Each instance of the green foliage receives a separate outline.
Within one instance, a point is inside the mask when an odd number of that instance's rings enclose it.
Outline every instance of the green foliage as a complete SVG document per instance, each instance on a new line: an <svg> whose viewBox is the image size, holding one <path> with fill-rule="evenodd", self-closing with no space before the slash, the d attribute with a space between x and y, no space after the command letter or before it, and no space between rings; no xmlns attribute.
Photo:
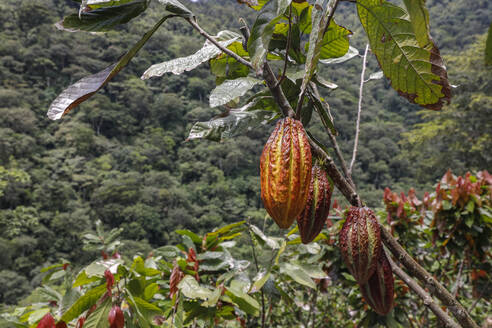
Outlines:
<svg viewBox="0 0 492 328"><path fill-rule="evenodd" d="M261 226L265 216L259 197L258 158L268 130L250 128L273 116L278 109L267 91L258 93L252 110L268 110L254 119L236 121L241 102L228 103L233 110L211 109L207 98L213 86L255 73L223 53L190 72L144 83L136 78L152 64L178 57L183 58L199 50L203 42L178 20L170 20L149 39L153 24L161 19L162 11L191 18L192 12L175 0L161 0L141 15L105 34L61 33L54 30L53 23L77 11L78 7L59 0L43 0L39 2L6 0L0 4L0 179L0 264L7 294L0 294L0 303L15 304L46 276L49 284L69 277L61 269L39 275L39 268L67 259L76 273L103 250L109 257L117 247L127 260L137 254L147 254L151 248L176 243L179 237L169 231L176 229L191 229L199 235L221 224L248 217ZM401 134L423 120L381 80L370 84L365 95L361 143L354 175L364 198L371 205L379 204L383 187L407 188L415 177L425 184L450 165L463 171L468 157L476 169L487 167L487 145L488 118L480 114L474 120L474 113L491 108L486 97L489 85L485 70L480 70L481 75L463 68L459 82L478 78L466 88L467 95L456 104L456 118L471 97L483 86L466 118L474 126L469 131L482 132L481 138L473 139L478 148L469 148L468 137L460 137L454 132L467 126L462 124L441 132L436 138L454 138L452 146L460 150L452 160L435 161L442 169L426 167L426 160L416 162L420 152L408 150L399 157ZM359 61L353 47L362 48L364 35L351 3L340 3L336 21L354 32L347 55L319 61L314 76L318 85L339 86L337 90L325 89L318 101L308 87L308 99L315 101L315 108L325 119L313 114L308 127L319 140L327 141L323 125L332 121L322 104L329 103L343 152L351 151L357 95ZM482 34L488 26L488 2L428 1L435 39L452 51L468 49L477 34ZM306 46L312 27L312 5L293 3L290 59L287 77L281 85L294 107L300 90L299 68L306 60ZM101 70L105 72L91 90L100 90L60 124L47 122L44 114L50 102L67 85ZM235 31L238 15L253 23L254 12L229 0L189 4L194 12L207 18L200 21L207 31L222 31L225 24ZM289 298L291 277L279 273L280 267L267 265L263 279L251 283L270 291L274 303L281 296L293 315L273 311L271 317L286 325L295 325L302 310L294 308ZM281 72L285 54L278 50L287 43L287 10L283 10L267 47L275 72ZM195 122L207 122L213 129L215 138L234 136L220 143L183 141ZM328 325L334 326L350 317L346 305L318 300L323 307L334 309L329 318L324 317ZM346 300L358 310L361 306L356 290L349 288L342 292L329 290L330 298ZM99 234L94 223L99 219L106 228L121 228L121 245L114 245L109 236ZM157 282L151 282L131 305L143 313ZM95 263L96 275L77 274L79 286L100 284L102 268ZM139 56L108 84L106 77L115 75L104 68L118 62L124 67L140 48ZM444 141L428 144L423 156L439 154L453 148ZM240 34L234 32L236 39L227 48L249 60L249 54L243 47ZM226 263L212 258L215 254L206 254L202 266L222 270ZM200 313L206 305L196 307L193 302L178 302L177 307L188 313ZM457 67L467 55L458 53L450 59L450 68ZM279 251L274 262L292 247L276 239ZM230 319L236 308L232 305L222 308L221 317ZM106 243L82 247L83 241L102 237ZM275 277L284 289L274 289L270 276ZM249 299L242 304L252 313L256 310ZM240 130L228 129L228 122L240 123ZM348 30L344 29L341 41L346 49ZM174 319L183 323L189 316L182 313ZM379 71L373 60L368 64L371 71ZM25 310L47 312L45 304L39 308ZM92 91L78 96L77 101L90 95ZM133 46L132 50L120 60L119 56ZM305 305L307 292L299 292ZM326 257L337 260L336 251ZM214 119L226 125L213 126ZM366 322L378 321L369 315ZM61 287L58 292L70 295ZM354 59L335 66L347 58ZM230 252L244 254L243 249ZM306 101L303 108L313 107ZM294 237L289 245L297 243Z"/></svg>

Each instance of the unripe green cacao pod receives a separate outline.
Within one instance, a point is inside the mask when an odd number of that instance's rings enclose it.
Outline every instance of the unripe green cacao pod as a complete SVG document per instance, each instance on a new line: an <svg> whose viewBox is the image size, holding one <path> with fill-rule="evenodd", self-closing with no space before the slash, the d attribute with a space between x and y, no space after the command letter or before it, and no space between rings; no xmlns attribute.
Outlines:
<svg viewBox="0 0 492 328"><path fill-rule="evenodd" d="M333 190L333 184L328 177L325 171L316 164L312 168L311 180L309 190L307 202L305 207L301 214L297 218L297 223L302 241L304 244L308 244L316 238L323 228L326 222L329 213L331 201L331 197Z"/></svg>
<svg viewBox="0 0 492 328"><path fill-rule="evenodd" d="M394 278L392 273L391 266L382 248L378 260L376 269L366 284L360 285L361 292L366 302L372 307L374 311L381 315L386 315L391 309L393 305L394 293Z"/></svg>
<svg viewBox="0 0 492 328"><path fill-rule="evenodd" d="M359 284L365 284L374 272L376 268L378 256L382 247L381 241L380 228L376 218L372 210L366 207L351 207L347 214L346 220L340 232L339 239L342 257L350 272Z"/></svg>
<svg viewBox="0 0 492 328"><path fill-rule="evenodd" d="M261 197L263 201L264 207L280 228L284 229L289 228L296 218L304 208L307 200L308 192L311 176L312 163L311 158L311 151L308 139L305 131L301 122L290 118L286 118L278 121L276 126L270 137L265 145L261 156L260 165L261 187Z"/></svg>

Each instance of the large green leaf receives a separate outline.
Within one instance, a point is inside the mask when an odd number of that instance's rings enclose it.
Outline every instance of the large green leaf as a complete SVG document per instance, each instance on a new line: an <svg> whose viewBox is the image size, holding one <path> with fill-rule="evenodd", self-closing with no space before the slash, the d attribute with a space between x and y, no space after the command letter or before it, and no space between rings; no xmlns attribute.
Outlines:
<svg viewBox="0 0 492 328"><path fill-rule="evenodd" d="M427 34L430 42L426 43L426 36L421 35L417 37L415 32L421 33L422 27L418 24L427 24L423 13L410 15L402 8L382 0L358 0L357 5L360 20L368 36L372 51L376 56L385 76L390 79L393 87L402 96L415 103L427 108L437 110L442 108L444 101L449 101L451 97L451 92L446 70L438 49ZM411 10L417 12L417 8ZM414 23L409 19L415 19Z"/></svg>
<svg viewBox="0 0 492 328"><path fill-rule="evenodd" d="M485 63L487 66L492 65L492 22L489 28L486 42L485 57Z"/></svg>
<svg viewBox="0 0 492 328"><path fill-rule="evenodd" d="M349 46L349 48L345 55L341 57L325 59L320 59L319 62L323 64L337 64L345 62L357 56L360 56L359 51L355 48L351 46Z"/></svg>
<svg viewBox="0 0 492 328"><path fill-rule="evenodd" d="M259 310L260 306L258 302L252 297L245 293L242 289L235 285L231 284L231 286L226 289L226 295L230 297L234 303L238 305L239 308L245 312L254 316L259 316Z"/></svg>
<svg viewBox="0 0 492 328"><path fill-rule="evenodd" d="M267 5L263 7L251 30L251 34L248 40L248 44L247 48L251 58L251 62L256 71L260 71L263 64L267 57L270 42L276 25L280 20L291 3L291 0L271 0Z"/></svg>
<svg viewBox="0 0 492 328"><path fill-rule="evenodd" d="M311 278L310 276L302 267L288 263L282 263L280 267L280 273L285 274L298 283L314 289L316 288L316 286L314 282Z"/></svg>
<svg viewBox="0 0 492 328"><path fill-rule="evenodd" d="M226 113L207 122L199 122L195 123L190 132L187 140L203 138L215 141L219 141L225 138L237 135L257 126L266 124L277 116L276 112L264 110L250 110L255 106L255 102L252 102L240 108L228 110Z"/></svg>
<svg viewBox="0 0 492 328"><path fill-rule="evenodd" d="M207 40L202 48L195 53L189 56L179 58L153 65L144 72L141 78L146 79L157 76L161 76L166 73L172 73L178 75L186 71L192 70L201 64L221 54L222 51L216 46ZM239 38L239 35L235 35L230 39L218 42L223 46L227 47Z"/></svg>
<svg viewBox="0 0 492 328"><path fill-rule="evenodd" d="M106 289L106 284L103 284L88 291L83 295L65 312L61 318L61 320L68 323L69 322L76 318L85 311L87 310L98 301L101 296L105 293Z"/></svg>
<svg viewBox="0 0 492 328"><path fill-rule="evenodd" d="M179 290L183 293L183 295L189 298L194 299L201 299L206 301L214 298L214 295L212 291L206 288L199 285L195 278L187 274L180 282L178 285Z"/></svg>
<svg viewBox="0 0 492 328"><path fill-rule="evenodd" d="M338 58L343 56L348 53L349 47L349 37L352 33L351 31L343 27L338 25L332 20L330 23L329 27L326 31L320 44L320 50L319 59L323 59ZM309 46L309 42L305 44L305 48L308 52Z"/></svg>
<svg viewBox="0 0 492 328"><path fill-rule="evenodd" d="M79 14L73 14L66 17L60 22L55 25L62 30L68 30L72 32L79 31L86 31L97 32L108 31L119 25L126 23L146 10L148 4L147 0L136 0L126 3L101 7Z"/></svg>
<svg viewBox="0 0 492 328"><path fill-rule="evenodd" d="M95 74L83 78L66 89L51 103L47 115L51 120L56 120L61 118L78 105L92 96L105 85L128 64L131 60L159 27L166 21L169 16L165 16L160 21L155 24L153 28L146 33L144 35L118 62Z"/></svg>
<svg viewBox="0 0 492 328"><path fill-rule="evenodd" d="M306 56L305 73L301 86L300 93L303 94L311 78L315 71L316 67L321 55L321 49L323 45L325 32L327 29L327 23L328 19L332 14L337 1L335 0L317 0L311 14L312 18L312 29L310 35L308 48ZM336 32L331 36L336 38ZM333 31L336 31L335 26ZM343 54L339 55L343 57ZM347 49L348 51L348 44Z"/></svg>
<svg viewBox="0 0 492 328"><path fill-rule="evenodd" d="M226 104L235 98L243 96L246 92L253 88L256 84L262 83L262 80L257 79L252 77L242 77L232 80L226 80L212 91L209 99L210 107L214 107Z"/></svg>
<svg viewBox="0 0 492 328"><path fill-rule="evenodd" d="M84 328L109 328L109 322L108 317L110 309L111 309L112 303L110 298L106 298L106 300L99 305L94 312L91 313L87 319L84 324ZM61 319L66 322L68 321Z"/></svg>

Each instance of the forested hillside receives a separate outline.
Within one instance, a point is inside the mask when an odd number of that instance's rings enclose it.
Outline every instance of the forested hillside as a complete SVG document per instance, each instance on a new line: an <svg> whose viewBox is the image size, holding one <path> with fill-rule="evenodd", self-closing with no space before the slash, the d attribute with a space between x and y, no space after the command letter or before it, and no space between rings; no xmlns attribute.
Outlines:
<svg viewBox="0 0 492 328"><path fill-rule="evenodd" d="M249 131L244 135L218 143L210 141L185 141L193 122L207 120L222 110L208 108L208 95L215 84L206 64L192 72L144 81L139 77L152 64L193 53L204 43L196 33L178 21L168 22L154 35L128 67L104 89L60 121L52 122L45 116L49 104L64 87L113 63L160 18L159 7L156 3L141 17L114 31L103 34L71 33L58 30L53 25L66 14L78 11L78 4L67 0L49 0L31 1L3 0L0 8L0 303L13 304L40 282L40 268L63 257L77 264L85 263L92 255L82 250L81 233L94 230L96 221L101 220L107 228L122 227L123 251L131 254L174 241L173 230L186 227L197 232L247 217L262 222L266 214L261 203L259 181L259 156L269 131ZM409 186L430 186L449 166L459 175L468 170L492 168L491 146L492 74L479 68L483 58L486 31L492 16L491 3L487 0L428 0L433 35L447 62L451 83L455 85L453 102L440 113L428 112L420 116L419 109L398 96L384 80L367 82L364 92L362 134L354 177L363 197L373 206L380 205L384 188L390 186L394 191L407 190ZM358 99L361 58L357 57L341 65L324 66L321 71L324 78L337 84L338 88L324 95L331 106L343 151L348 161L352 148ZM251 23L254 12L232 0L186 2L198 15L203 26L212 33L239 25L235 18L240 14ZM356 19L353 3L343 2L337 21L354 32L352 45L362 53L366 42ZM375 59L370 59L367 74L379 71ZM314 131L323 140L322 125L313 120Z"/></svg>

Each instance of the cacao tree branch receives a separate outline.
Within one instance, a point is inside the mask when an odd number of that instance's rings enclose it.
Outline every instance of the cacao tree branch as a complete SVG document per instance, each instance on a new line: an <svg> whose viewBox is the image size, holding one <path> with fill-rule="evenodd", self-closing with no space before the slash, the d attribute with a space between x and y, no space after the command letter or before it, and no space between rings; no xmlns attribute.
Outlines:
<svg viewBox="0 0 492 328"><path fill-rule="evenodd" d="M243 58L232 51L223 46L210 35L200 27L195 18L186 18L186 19L190 24L194 28L204 37L221 50L228 55L232 57L242 64L250 68L253 68L252 64Z"/></svg>
<svg viewBox="0 0 492 328"><path fill-rule="evenodd" d="M284 117L294 117L295 114L291 106L281 88L274 73L273 72L268 62L265 62L263 66L263 78L265 79L266 83L270 90L272 95L279 106L282 112Z"/></svg>
<svg viewBox="0 0 492 328"><path fill-rule="evenodd" d="M465 309L451 293L445 288L429 273L408 254L387 229L381 226L381 231L382 241L400 263L404 265L408 272L422 282L432 295L436 296L449 310L461 325L466 328L479 328Z"/></svg>
<svg viewBox="0 0 492 328"><path fill-rule="evenodd" d="M455 328L460 328L460 326L444 311L441 308L425 290L414 280L405 272L392 260L391 256L387 255L388 260L390 263L393 272L409 286L423 301L424 305L431 309L432 311L437 317L446 327Z"/></svg>
<svg viewBox="0 0 492 328"><path fill-rule="evenodd" d="M403 248L382 225L381 230L382 238L384 243L399 262L403 264L408 271L415 277L421 281L430 292L435 296L452 312L454 316L461 325L466 328L479 328L461 304L433 277L408 254ZM324 168L344 197L354 206L361 206L362 203L359 196L349 182L340 172L336 166L332 158L325 152L309 137L309 140L313 154L324 160ZM267 61L263 64L264 71L263 76L272 94L285 117L294 117L294 112L280 86L277 86L277 79ZM198 32L224 52L246 66L252 68L251 63L221 45L200 27L194 19L186 19ZM302 99L298 99L300 104Z"/></svg>
<svg viewBox="0 0 492 328"><path fill-rule="evenodd" d="M409 273L421 281L431 294L435 296L448 308L459 323L466 328L479 328L461 304L431 275L410 256L396 240L386 228L381 225L381 231L382 239L384 243L399 262L403 264ZM324 168L333 181L335 185L349 202L355 206L359 206L361 201L358 195L349 183L342 175L329 155L325 152L313 141L309 139L313 154L324 159Z"/></svg>
<svg viewBox="0 0 492 328"><path fill-rule="evenodd" d="M358 105L358 111L356 125L356 132L354 142L353 152L351 161L349 169L349 174L351 174L355 163L357 152L359 138L360 132L360 126L362 107L363 94L363 90L365 79L365 74L367 57L369 49L369 44L367 44L365 50L363 58L361 75L360 80L359 96Z"/></svg>

